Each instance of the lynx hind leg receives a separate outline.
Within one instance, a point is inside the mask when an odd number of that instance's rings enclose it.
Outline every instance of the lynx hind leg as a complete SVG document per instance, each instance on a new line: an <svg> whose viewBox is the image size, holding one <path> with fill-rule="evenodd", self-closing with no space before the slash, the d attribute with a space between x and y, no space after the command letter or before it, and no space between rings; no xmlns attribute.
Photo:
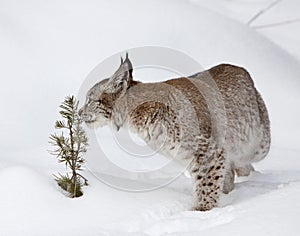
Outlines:
<svg viewBox="0 0 300 236"><path fill-rule="evenodd" d="M227 168L225 172L225 175L222 189L223 193L227 194L233 190L234 186L234 179L235 175L233 166L231 165L228 167Z"/></svg>
<svg viewBox="0 0 300 236"><path fill-rule="evenodd" d="M254 167L249 163L249 164L239 167L235 167L235 171L237 175L237 176L241 177L239 176L249 176L252 171L255 171Z"/></svg>
<svg viewBox="0 0 300 236"><path fill-rule="evenodd" d="M209 157L205 157L201 159L201 156L205 156L203 154L198 157L195 157L191 166L191 174L193 178L194 182L194 187L195 203L194 210L206 211L212 209L218 205L219 198L223 190L224 177L226 173L225 167L225 163L224 154L222 151L216 151Z"/></svg>

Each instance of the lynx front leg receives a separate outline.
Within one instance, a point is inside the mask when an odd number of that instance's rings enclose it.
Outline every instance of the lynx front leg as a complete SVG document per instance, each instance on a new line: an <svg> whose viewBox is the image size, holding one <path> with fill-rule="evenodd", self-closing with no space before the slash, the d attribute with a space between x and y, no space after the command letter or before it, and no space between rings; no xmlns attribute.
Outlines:
<svg viewBox="0 0 300 236"><path fill-rule="evenodd" d="M226 172L225 167L225 162L224 155L222 151L216 151L209 157L200 158L204 154L201 154L197 157L195 157L191 166L191 174L193 178L194 182L194 191L195 203L194 210L206 211L212 209L218 205L219 198L223 190L224 180Z"/></svg>
<svg viewBox="0 0 300 236"><path fill-rule="evenodd" d="M254 167L250 164L246 164L246 165L239 167L235 167L235 170L237 174L237 176L249 176L252 171L255 171Z"/></svg>

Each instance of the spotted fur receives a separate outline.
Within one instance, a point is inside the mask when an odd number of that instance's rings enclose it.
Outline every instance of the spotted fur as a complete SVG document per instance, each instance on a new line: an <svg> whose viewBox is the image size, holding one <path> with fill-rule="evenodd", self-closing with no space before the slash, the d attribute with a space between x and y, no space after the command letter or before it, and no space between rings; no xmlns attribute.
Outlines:
<svg viewBox="0 0 300 236"><path fill-rule="evenodd" d="M234 187L234 181L235 173L240 176L249 175L254 169L251 163L263 159L268 153L270 146L270 124L266 107L249 74L245 69L232 65L222 64L214 67L209 70L187 77L173 79L158 83L143 83L133 80L132 76L133 68L127 54L125 59L113 76L96 84L88 91L85 104L79 113L87 125L92 128L109 124L117 130L125 126L145 140L149 146L167 157L174 159L183 165L187 166L194 181L195 210L205 211L217 206L221 193L229 193Z"/></svg>

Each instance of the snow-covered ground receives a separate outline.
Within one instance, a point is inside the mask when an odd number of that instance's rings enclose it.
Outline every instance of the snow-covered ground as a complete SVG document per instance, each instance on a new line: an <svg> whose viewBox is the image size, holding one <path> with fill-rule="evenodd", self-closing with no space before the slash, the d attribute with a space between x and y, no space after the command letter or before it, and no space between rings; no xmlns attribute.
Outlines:
<svg viewBox="0 0 300 236"><path fill-rule="evenodd" d="M300 39L300 35L299 31L300 27L299 0L212 0L208 1L200 0L188 0L191 4L197 5L239 21L254 29L284 49L299 60L300 50L299 43Z"/></svg>
<svg viewBox="0 0 300 236"><path fill-rule="evenodd" d="M190 0L163 1L119 0L105 1L99 0L79 1L36 1L0 0L0 42L1 82L0 105L1 109L0 168L1 191L0 198L0 235L202 235L297 235L299 231L298 217L300 212L300 165L299 126L300 110L299 106L300 72L300 26L299 19L300 5L297 0L282 0L275 4L270 0ZM91 185L84 189L84 196L77 199L65 198L53 180L52 174L65 170L48 152L48 136L53 130L54 121L58 118L58 105L66 95L77 94L87 75L100 62L111 55L128 49L147 45L169 47L185 53L195 59L205 68L225 62L244 66L249 70L269 109L272 126L272 148L267 158L254 166L258 171L246 178L238 178L234 192L223 196L221 206L208 212L191 212L192 200L190 179L182 175L169 185L153 191L135 193L117 190L102 183L87 169L84 173ZM120 183L133 180L102 174ZM96 151L90 150L89 157L99 158ZM253 19L263 8L264 13ZM115 156L122 155L121 151L116 151ZM133 184L142 185L146 184L141 181ZM156 176L157 180L164 177Z"/></svg>

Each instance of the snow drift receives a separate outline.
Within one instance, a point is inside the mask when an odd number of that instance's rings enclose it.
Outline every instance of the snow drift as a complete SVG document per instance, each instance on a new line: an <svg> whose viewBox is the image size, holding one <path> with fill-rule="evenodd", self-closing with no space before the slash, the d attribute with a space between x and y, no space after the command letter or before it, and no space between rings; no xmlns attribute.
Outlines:
<svg viewBox="0 0 300 236"><path fill-rule="evenodd" d="M1 2L0 15L0 29L2 36L0 40L1 82L1 151L0 174L2 193L0 197L0 233L6 235L51 235L56 234L77 235L190 235L226 233L234 235L279 235L297 232L297 216L300 210L299 202L300 173L298 136L299 130L299 77L300 67L297 60L258 33L238 22L203 8L180 1L119 1L57 1L45 2L37 1L23 2L14 0ZM57 165L55 159L46 152L48 139L54 121L57 117L58 105L66 95L76 93L87 75L99 62L113 54L130 48L147 45L170 47L188 54L199 62L205 69L222 62L244 66L251 74L269 109L272 126L272 149L267 159L255 166L262 173L256 173L247 179L239 179L235 190L224 198L223 206L208 212L188 212L192 204L190 181L183 176L167 187L152 192L138 193L131 193L115 190L101 183L89 173L85 173L90 181L91 186L85 189L85 195L79 199L68 199L61 194L52 178L51 174L61 170Z"/></svg>

